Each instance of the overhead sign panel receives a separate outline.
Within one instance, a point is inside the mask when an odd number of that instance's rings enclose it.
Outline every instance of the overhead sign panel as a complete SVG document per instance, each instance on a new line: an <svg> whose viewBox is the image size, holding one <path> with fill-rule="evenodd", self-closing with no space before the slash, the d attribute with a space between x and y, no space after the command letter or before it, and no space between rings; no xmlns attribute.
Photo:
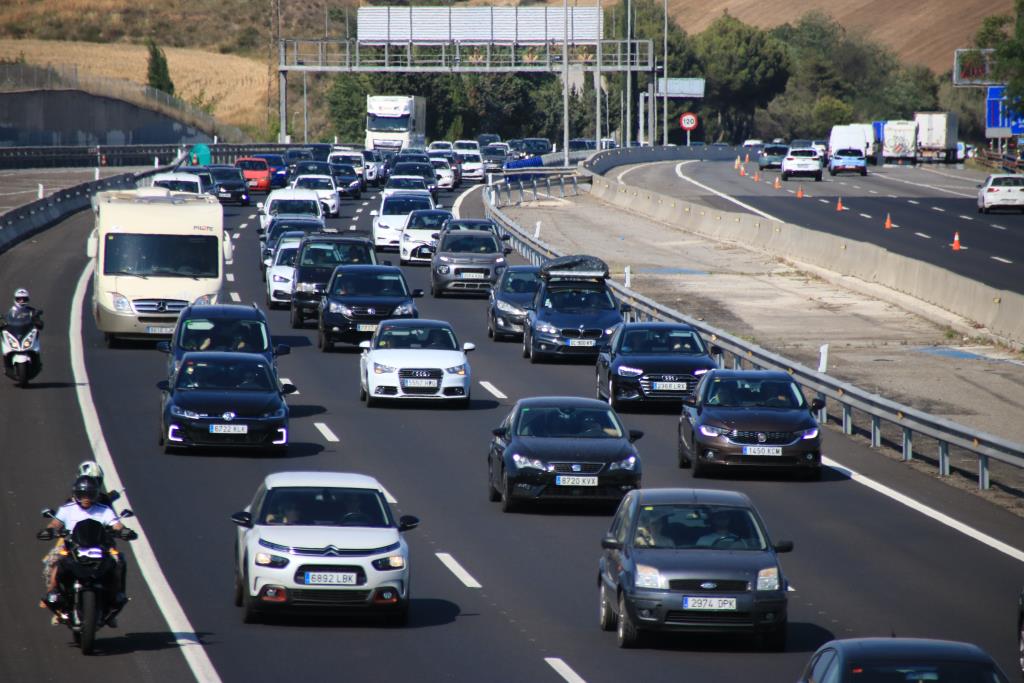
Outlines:
<svg viewBox="0 0 1024 683"><path fill-rule="evenodd" d="M999 81L993 76L994 58L994 49L981 49L969 48L954 50L953 82L954 86L964 87L997 85Z"/></svg>
<svg viewBox="0 0 1024 683"><path fill-rule="evenodd" d="M562 41L567 34L570 41L584 43L603 39L603 20L596 7L569 8L567 23L562 8L504 6L500 7L359 7L357 39L362 43L411 43L454 42L477 43L497 42L510 43L540 43L552 41Z"/></svg>
<svg viewBox="0 0 1024 683"><path fill-rule="evenodd" d="M991 138L1007 137L1024 135L1024 116L1011 114L1006 105L1005 86L996 86L987 88L986 109L986 137Z"/></svg>
<svg viewBox="0 0 1024 683"><path fill-rule="evenodd" d="M701 78L668 78L658 77L657 96L660 97L667 95L669 97L692 98L703 98L705 93L705 79Z"/></svg>

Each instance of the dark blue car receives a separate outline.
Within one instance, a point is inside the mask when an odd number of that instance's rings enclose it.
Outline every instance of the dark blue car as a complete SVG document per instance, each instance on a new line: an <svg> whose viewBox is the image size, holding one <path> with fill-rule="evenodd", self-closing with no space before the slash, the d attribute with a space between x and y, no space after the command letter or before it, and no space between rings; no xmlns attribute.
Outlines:
<svg viewBox="0 0 1024 683"><path fill-rule="evenodd" d="M532 302L540 285L539 268L533 265L509 266L491 291L488 304L487 319L487 335L496 341L512 338L518 338L522 335L527 315L526 307Z"/></svg>
<svg viewBox="0 0 1024 683"><path fill-rule="evenodd" d="M381 321L399 318L417 318L419 314L412 299L422 297L424 293L422 289L410 290L400 268L388 265L342 265L335 268L325 290L318 309L318 348L324 352L331 350L336 342L356 344L373 336Z"/></svg>
<svg viewBox="0 0 1024 683"><path fill-rule="evenodd" d="M288 183L288 166L283 155L278 154L260 153L251 155L251 157L265 159L271 171L271 188L273 189L286 187Z"/></svg>

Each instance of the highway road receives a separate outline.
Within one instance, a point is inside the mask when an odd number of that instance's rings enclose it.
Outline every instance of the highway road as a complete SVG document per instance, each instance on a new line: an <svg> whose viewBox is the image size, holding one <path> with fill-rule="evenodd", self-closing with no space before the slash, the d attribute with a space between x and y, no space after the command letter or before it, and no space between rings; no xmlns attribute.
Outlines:
<svg viewBox="0 0 1024 683"><path fill-rule="evenodd" d="M985 177L979 173L947 166L883 167L870 166L867 177L848 174L832 177L826 172L820 184L811 178L793 178L778 189L771 187L780 172L771 169L759 174L760 182L753 182L756 161L745 165L748 175L742 178L734 168L735 153L708 153L706 157L682 162L667 162L609 170L608 176L629 184L692 200L726 211L751 212L852 239L873 242L896 253L930 262L967 277L1009 291L1024 292L1024 242L1018 235L1024 228L1024 215L1004 212L982 215L977 212L977 185ZM955 253L950 247L957 232L965 249ZM889 215L895 227L886 231L883 224ZM801 186L807 196L799 200L794 196ZM841 198L843 211L835 209Z"/></svg>
<svg viewBox="0 0 1024 683"><path fill-rule="evenodd" d="M462 341L473 341L473 403L466 412L430 405L368 408L358 400L356 351L317 352L313 329L291 330L284 310L269 313L275 341L292 345L279 370L301 390L291 398L293 443L287 458L274 459L233 452L165 456L157 445L159 391L165 358L148 343L108 350L74 289L86 263L84 244L92 218L85 212L0 256L0 294L28 285L48 321L43 342L46 366L36 385L24 391L0 380L3 497L0 508L8 551L0 557L4 625L0 627L0 680L59 681L72 671L79 679L196 681L182 650L160 610L177 599L220 680L590 681L793 681L811 652L828 638L873 635L944 637L975 642L991 652L1008 672L1016 666L1015 612L1024 555L1011 547L1024 537L1023 519L881 457L831 429L825 432L825 452L835 465L818 483L759 476L700 481L675 466L675 414L624 414L626 427L640 429L645 486L733 487L752 496L775 539L793 539L797 549L781 560L792 585L788 652L759 653L749 641L727 638L655 638L644 650L620 651L612 635L598 630L596 576L599 542L610 521L610 510L543 507L504 516L485 494L486 450L491 431L520 396L593 394L593 366L574 364L533 366L521 358L516 344L490 342L485 335L483 300L476 298L419 299L421 316L451 320ZM285 619L245 626L231 600L233 527L228 516L244 506L264 474L285 469L358 471L377 477L395 498L397 512L421 516L422 526L409 534L414 599L409 627L396 629L369 620ZM70 346L81 344L102 432L174 597L147 589L130 557L130 603L118 630L101 630L97 658L82 659L65 628L53 628L36 604L41 587L39 558L46 548L34 539L40 507L59 503L71 482L75 464L90 455L68 359ZM251 210L226 207L227 222L239 236L228 289L244 302L264 300L257 265L255 219ZM375 192L346 203L332 226L368 235ZM461 204L463 216L482 213L478 189ZM408 267L409 285L427 289L427 269ZM69 336L69 317L84 314L81 337ZM436 554L448 553L465 572L456 574Z"/></svg>

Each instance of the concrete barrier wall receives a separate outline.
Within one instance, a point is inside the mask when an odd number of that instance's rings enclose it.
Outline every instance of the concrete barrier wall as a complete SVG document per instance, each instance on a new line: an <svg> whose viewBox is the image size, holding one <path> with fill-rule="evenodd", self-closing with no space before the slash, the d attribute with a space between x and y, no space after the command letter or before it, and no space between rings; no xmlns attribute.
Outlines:
<svg viewBox="0 0 1024 683"><path fill-rule="evenodd" d="M807 263L869 282L876 283L932 304L985 326L994 335L1013 345L1024 345L1024 295L994 288L929 263L896 254L874 244L847 239L791 224L772 221L753 214L720 211L622 183L582 168L582 172L593 175L591 192L595 197L621 208L718 241L735 242L763 250L771 255ZM621 161L618 165L637 161Z"/></svg>

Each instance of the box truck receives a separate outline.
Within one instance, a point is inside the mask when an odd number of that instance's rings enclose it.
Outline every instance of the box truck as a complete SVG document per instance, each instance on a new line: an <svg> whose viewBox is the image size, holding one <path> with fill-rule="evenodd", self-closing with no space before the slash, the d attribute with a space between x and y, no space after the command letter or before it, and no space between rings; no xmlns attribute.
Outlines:
<svg viewBox="0 0 1024 683"><path fill-rule="evenodd" d="M406 148L425 148L426 108L425 98L417 96L377 96L367 95L366 131L365 148L371 150L376 149L382 151L399 151Z"/></svg>
<svg viewBox="0 0 1024 683"><path fill-rule="evenodd" d="M917 124L917 157L919 161L953 163L957 162L958 120L956 113L952 112L917 112L914 119Z"/></svg>
<svg viewBox="0 0 1024 683"><path fill-rule="evenodd" d="M884 127L883 158L886 163L906 163L915 164L917 155L917 122L907 120L891 120L886 122Z"/></svg>

